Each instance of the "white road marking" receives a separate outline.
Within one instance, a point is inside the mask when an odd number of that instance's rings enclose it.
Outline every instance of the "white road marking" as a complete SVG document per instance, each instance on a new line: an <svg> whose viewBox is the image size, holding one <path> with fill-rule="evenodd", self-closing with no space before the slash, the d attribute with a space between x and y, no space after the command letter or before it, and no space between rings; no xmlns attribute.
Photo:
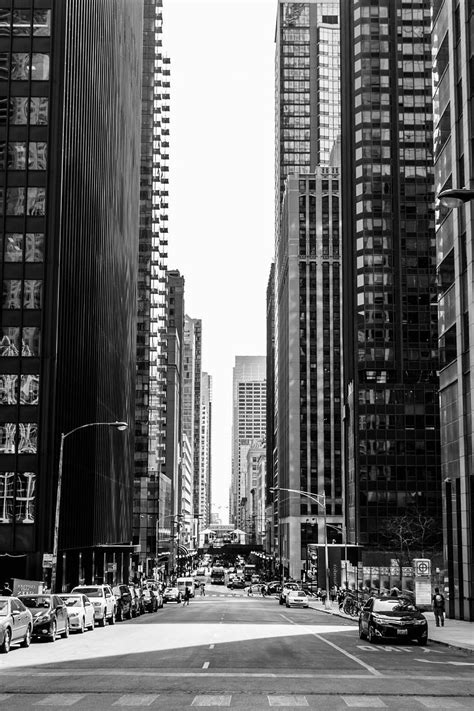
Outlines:
<svg viewBox="0 0 474 711"><path fill-rule="evenodd" d="M351 654L342 648L325 638L315 632L311 632L311 634L321 641L322 641L338 651L353 661L367 669L371 674L378 677L382 676L382 673L377 670L373 667L357 657Z"/></svg>
<svg viewBox="0 0 474 711"><path fill-rule="evenodd" d="M124 695L122 696L112 704L112 706L133 707L140 707L149 706L158 698L158 694L152 695L148 694L148 695L131 694L129 695Z"/></svg>
<svg viewBox="0 0 474 711"><path fill-rule="evenodd" d="M231 695L198 695L192 700L191 706L210 706L229 707L231 702Z"/></svg>
<svg viewBox="0 0 474 711"><path fill-rule="evenodd" d="M342 700L345 702L348 707L355 708L387 708L386 704L379 697L361 696L354 696L341 696Z"/></svg>
<svg viewBox="0 0 474 711"><path fill-rule="evenodd" d="M203 669L207 669L208 668L210 663L208 662L210 661L205 661L207 662L204 662L202 667Z"/></svg>
<svg viewBox="0 0 474 711"><path fill-rule="evenodd" d="M424 663L433 664L437 664L457 666L474 666L474 662L468 662L446 661L439 661L428 659L415 659L415 661L419 661Z"/></svg>
<svg viewBox="0 0 474 711"><path fill-rule="evenodd" d="M54 694L46 697L39 701L34 703L33 705L56 706L71 706L81 700L85 698L85 695L79 694Z"/></svg>
<svg viewBox="0 0 474 711"><path fill-rule="evenodd" d="M452 708L465 708L463 704L453 699L449 699L445 697L414 697L418 702L427 708L447 709Z"/></svg>
<svg viewBox="0 0 474 711"><path fill-rule="evenodd" d="M268 700L270 706L274 706L276 707L280 706L291 707L308 707L308 702L305 696L296 695L284 696L271 695L267 696Z"/></svg>
<svg viewBox="0 0 474 711"><path fill-rule="evenodd" d="M289 618L285 615L281 613L280 614L280 615L283 619L292 624L294 625L298 624L295 621L290 618Z"/></svg>
<svg viewBox="0 0 474 711"><path fill-rule="evenodd" d="M209 649L214 649L215 647L215 645L214 644L210 644Z"/></svg>

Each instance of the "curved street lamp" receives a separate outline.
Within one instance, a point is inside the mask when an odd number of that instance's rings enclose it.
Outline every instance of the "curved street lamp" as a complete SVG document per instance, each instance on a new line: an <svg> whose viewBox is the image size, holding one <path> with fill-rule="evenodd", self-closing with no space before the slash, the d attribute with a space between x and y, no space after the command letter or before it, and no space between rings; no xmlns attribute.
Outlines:
<svg viewBox="0 0 474 711"><path fill-rule="evenodd" d="M270 487L270 491L284 491L292 493L296 493L302 496L305 496L311 500L315 501L323 510L324 539L325 561L325 576L326 588L325 609L331 609L329 590L329 561L328 550L327 527L326 502L326 498L325 494L310 494L302 490L299 490L276 486L277 487ZM281 556L281 550L280 552L280 558Z"/></svg>
<svg viewBox="0 0 474 711"><path fill-rule="evenodd" d="M56 497L55 516L53 539L52 568L51 569L51 592L56 592L57 559L58 555L59 527L62 481L64 442L67 437L79 430L94 426L102 426L113 427L120 431L126 430L129 423L118 421L112 422L94 422L85 424L77 427L65 433L61 433L61 438L58 471L58 476Z"/></svg>
<svg viewBox="0 0 474 711"><path fill-rule="evenodd" d="M474 190L466 188L458 188L454 189L447 189L442 191L438 194L438 198L442 205L451 209L460 207L467 202L474 199Z"/></svg>

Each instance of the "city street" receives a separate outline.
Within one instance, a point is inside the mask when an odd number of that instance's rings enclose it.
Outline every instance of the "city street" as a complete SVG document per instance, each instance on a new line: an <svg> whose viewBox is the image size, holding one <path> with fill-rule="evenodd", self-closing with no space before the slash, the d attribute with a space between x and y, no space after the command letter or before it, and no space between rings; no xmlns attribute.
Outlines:
<svg viewBox="0 0 474 711"><path fill-rule="evenodd" d="M206 596L192 599L188 607L169 603L156 613L51 643L36 643L26 650L15 646L9 654L0 656L0 709L26 709L35 706L78 710L141 707L171 711L196 706L204 708L227 707L254 710L276 706L290 709L304 707L329 711L352 708L423 709L474 709L474 656L429 642L428 646L379 644L375 646L359 639L356 623L311 609L286 609L274 598L250 597L243 591L208 585Z"/></svg>

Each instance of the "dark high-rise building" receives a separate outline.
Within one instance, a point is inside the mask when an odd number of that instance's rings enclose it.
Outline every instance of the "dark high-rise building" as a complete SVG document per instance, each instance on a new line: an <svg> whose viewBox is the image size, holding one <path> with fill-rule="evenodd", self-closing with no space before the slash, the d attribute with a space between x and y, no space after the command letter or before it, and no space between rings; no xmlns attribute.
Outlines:
<svg viewBox="0 0 474 711"><path fill-rule="evenodd" d="M140 121L137 111L141 96L143 6L134 0L65 2L0 0L0 213L2 294L0 368L0 544L3 577L42 579L43 553L52 553L61 433L65 433L60 521L58 585L127 576L131 539L135 375L136 285L140 150ZM126 433L99 423L126 421L130 427Z"/></svg>
<svg viewBox="0 0 474 711"><path fill-rule="evenodd" d="M170 61L164 54L162 46L163 28L162 0L144 0L143 57L141 114L142 119L141 142L139 259L138 274L137 365L136 398L134 506L134 543L141 547L134 561L142 564L142 572L151 575L157 551L158 529L161 501L171 501L171 491L169 481L165 473L166 358L167 346L166 311L166 275L168 232L168 184Z"/></svg>
<svg viewBox="0 0 474 711"><path fill-rule="evenodd" d="M272 368L274 419L273 482L281 488L275 497L278 526L273 542L282 574L299 578L308 561L308 545L329 543L335 546L341 543L344 520L343 499L341 393L341 270L339 196L340 192L340 82L339 78L340 50L339 1L319 0L292 2L279 0L276 36L277 105L276 120L276 179L277 227L274 280L274 334L268 348L274 347L274 356L268 364Z"/></svg>
<svg viewBox="0 0 474 711"><path fill-rule="evenodd" d="M369 548L384 544L387 519L415 510L434 518L441 529L437 324L437 295L435 277L434 189L432 144L433 132L432 103L431 4L430 0L357 0L341 3L342 52L342 163L345 347L346 421L347 425L348 526L351 539Z"/></svg>

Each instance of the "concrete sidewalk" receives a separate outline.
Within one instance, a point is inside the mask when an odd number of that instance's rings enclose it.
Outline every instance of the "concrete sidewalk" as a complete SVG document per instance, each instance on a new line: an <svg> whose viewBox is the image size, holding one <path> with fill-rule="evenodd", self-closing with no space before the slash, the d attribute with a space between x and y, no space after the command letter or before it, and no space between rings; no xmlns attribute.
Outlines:
<svg viewBox="0 0 474 711"><path fill-rule="evenodd" d="M428 621L428 635L430 641L467 651L474 654L474 623L458 620L446 619L444 627L436 627L433 612L423 612ZM331 609L326 610L323 603L315 600L311 600L310 607L316 610L348 619L358 625L358 619L341 612L337 603L331 603Z"/></svg>

